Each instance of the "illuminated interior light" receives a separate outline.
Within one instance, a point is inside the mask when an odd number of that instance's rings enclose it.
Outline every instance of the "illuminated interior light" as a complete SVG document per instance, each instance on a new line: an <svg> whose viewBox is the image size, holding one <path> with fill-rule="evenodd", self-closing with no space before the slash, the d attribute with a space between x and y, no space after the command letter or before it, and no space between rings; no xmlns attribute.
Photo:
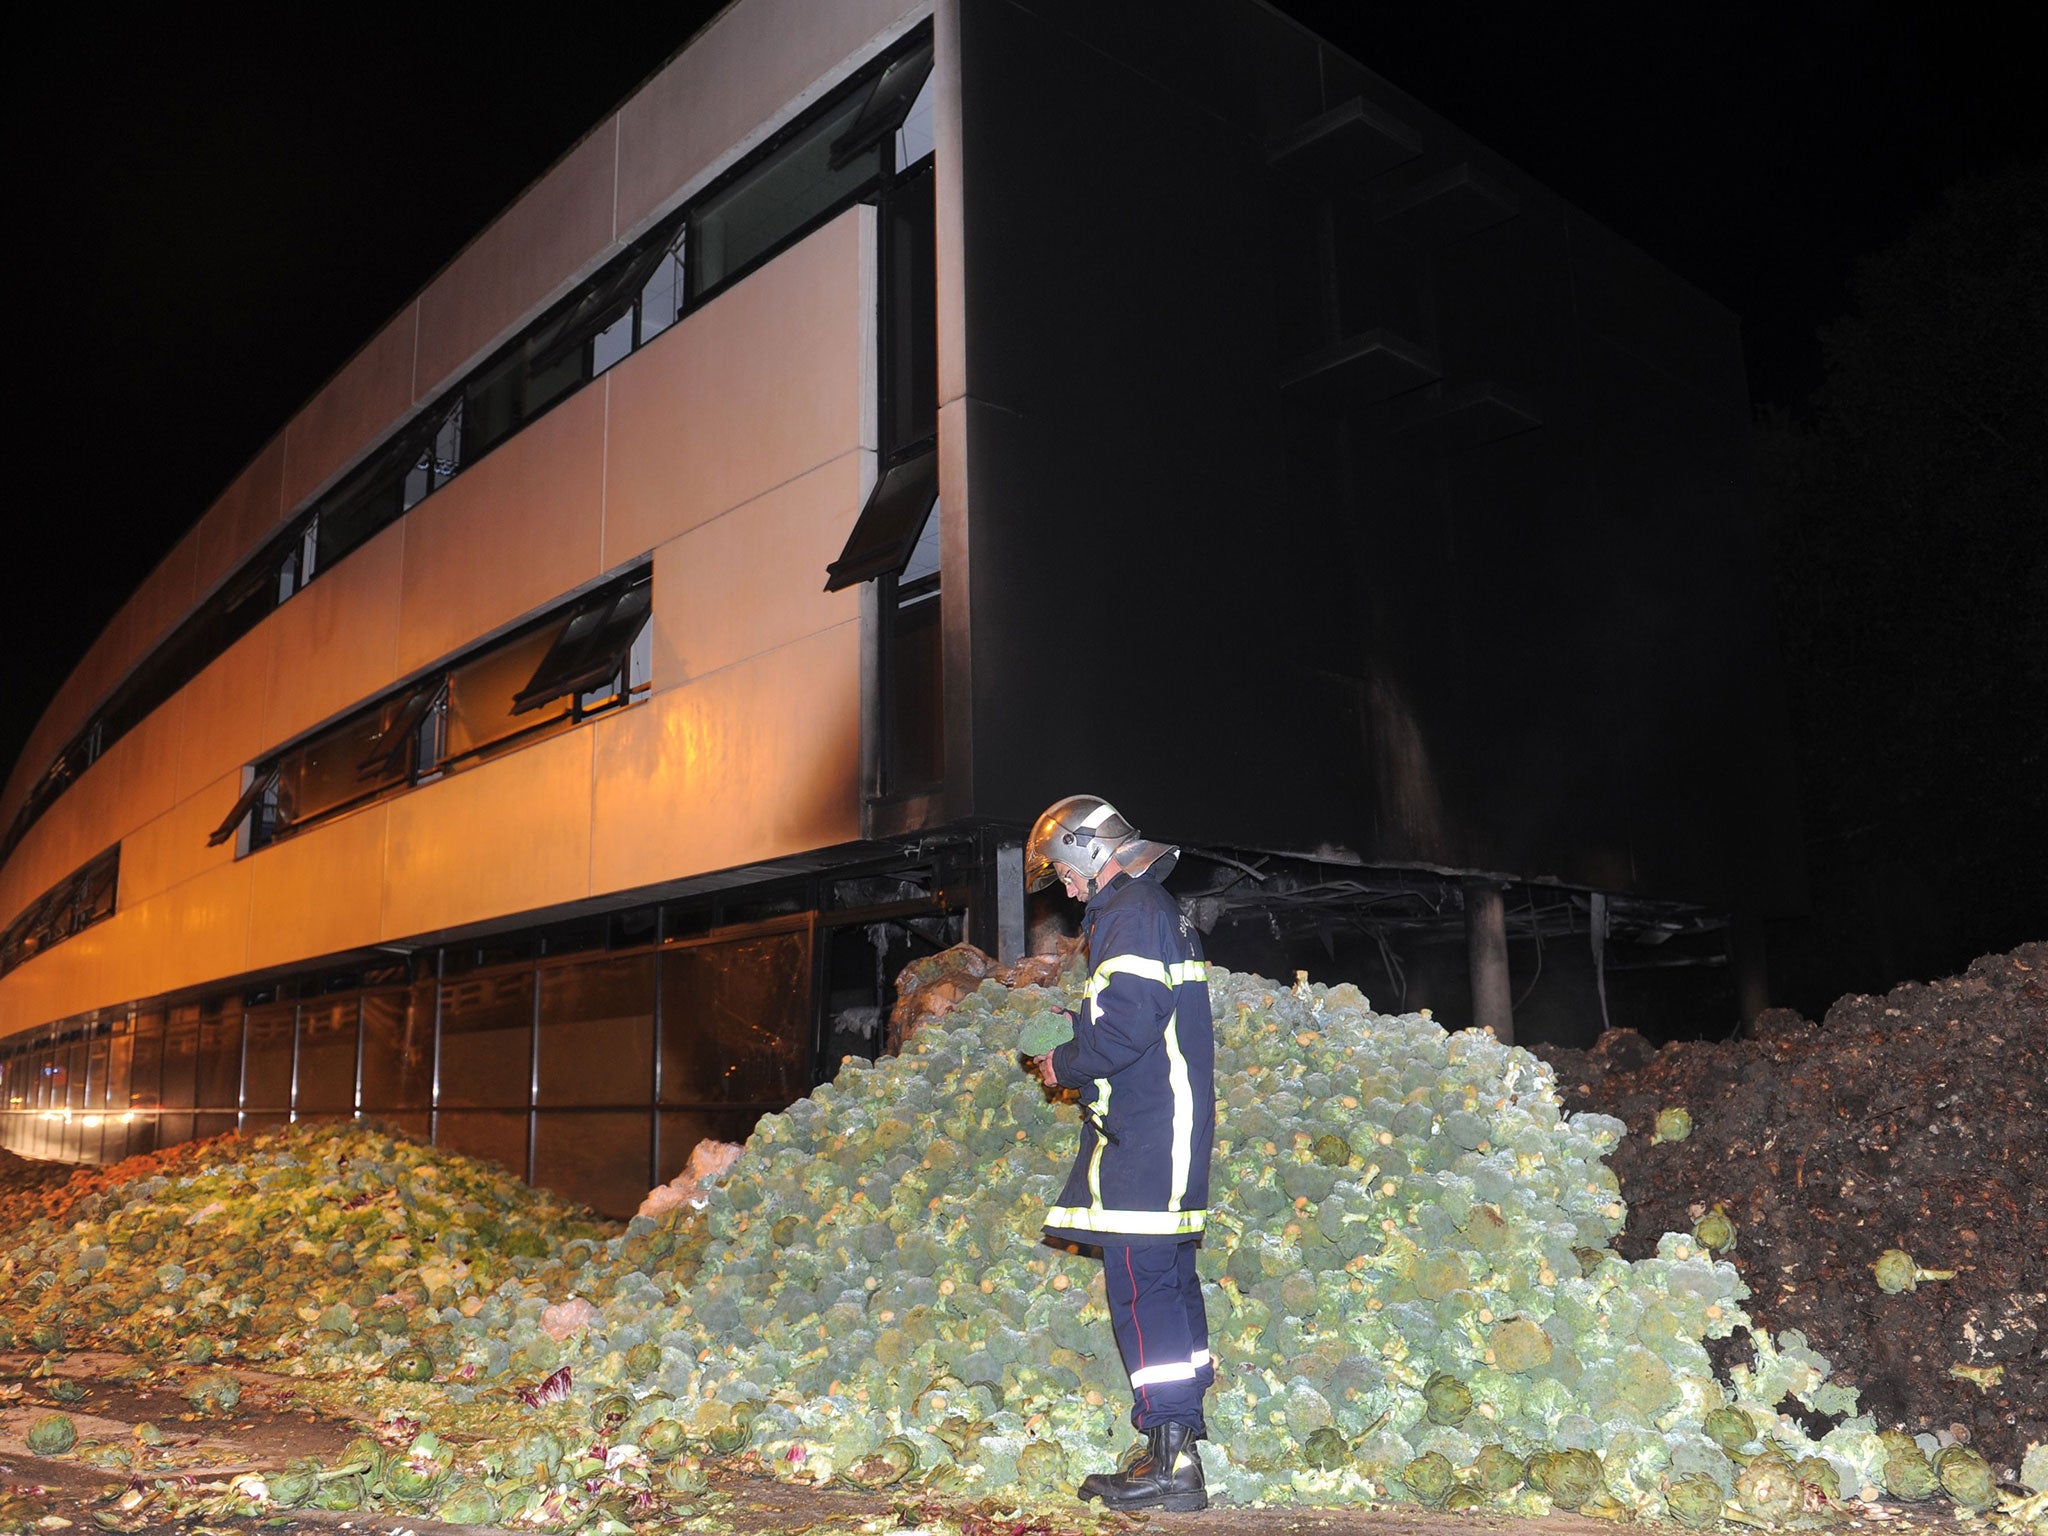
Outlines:
<svg viewBox="0 0 2048 1536"><path fill-rule="evenodd" d="M85 1128L97 1128L101 1123L101 1117L95 1113L84 1117L82 1123Z"/></svg>

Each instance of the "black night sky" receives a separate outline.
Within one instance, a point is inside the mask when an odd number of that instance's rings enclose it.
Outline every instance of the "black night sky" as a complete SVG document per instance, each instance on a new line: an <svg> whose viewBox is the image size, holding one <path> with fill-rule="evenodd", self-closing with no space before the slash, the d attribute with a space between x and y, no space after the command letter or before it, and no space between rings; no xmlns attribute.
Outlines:
<svg viewBox="0 0 2048 1536"><path fill-rule="evenodd" d="M37 714L121 602L287 416L488 219L671 53L716 7L696 1L627 15L459 9L287 11L245 28L166 11L108 21L80 6L45 14L36 43L17 52L9 229L27 367L17 370L12 529L2 616L10 675L0 757L11 764ZM1825 373L1819 332L1850 309L1856 259L1895 246L1969 177L2003 174L2007 209L1981 228L2018 233L2006 260L2021 373L1999 397L2041 403L2047 118L2032 55L1983 11L1898 5L1647 7L1602 0L1565 8L1452 3L1410 6L1282 0L1286 10L1741 315L1755 403L1807 422ZM1937 866L1947 846L1982 876L1931 868L1881 919L1820 921L1788 942L1806 947L1800 1004L1959 966L1977 952L2048 935L2043 796L2048 588L2039 422L2022 435L1979 421L2011 453L1999 504L1946 514L1987 520L1976 536L1903 533L1897 563L1925 564L1917 539L1968 552L1917 598L1854 582L1826 542L1855 536L1823 518L1776 542L1781 615L1862 603L1967 604L1978 591L2003 594L1985 613L2000 631L1977 652L1937 628L1908 654L1970 667L1984 686L1913 726L1923 749L1862 767L1881 840L1893 815ZM1787 637L1806 788L1815 902L1873 877L1846 848L1869 816L1835 812L1829 703L1878 697L1867 671L1898 664L1885 650L1808 643ZM1939 766L1949 759L1996 759L2000 770L1951 786Z"/></svg>

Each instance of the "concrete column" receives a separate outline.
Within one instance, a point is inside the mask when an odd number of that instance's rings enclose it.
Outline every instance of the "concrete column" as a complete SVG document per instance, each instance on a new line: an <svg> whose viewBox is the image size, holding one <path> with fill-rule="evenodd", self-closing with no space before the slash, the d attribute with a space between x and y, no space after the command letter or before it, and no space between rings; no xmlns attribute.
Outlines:
<svg viewBox="0 0 2048 1536"><path fill-rule="evenodd" d="M1004 844L997 847L995 861L997 918L997 959L1003 964L1013 964L1025 957L1027 950L1027 920L1023 846L1016 844Z"/></svg>
<svg viewBox="0 0 2048 1536"><path fill-rule="evenodd" d="M1504 1043L1513 1043L1512 995L1510 989L1502 888L1497 880L1468 876L1463 883L1472 1001L1473 1026L1490 1029Z"/></svg>

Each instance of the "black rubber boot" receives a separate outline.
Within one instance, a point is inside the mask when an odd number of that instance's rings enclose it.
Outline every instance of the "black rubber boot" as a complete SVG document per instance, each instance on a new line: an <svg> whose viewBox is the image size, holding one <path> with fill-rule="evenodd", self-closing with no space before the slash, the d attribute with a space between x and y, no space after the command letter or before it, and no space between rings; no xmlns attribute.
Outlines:
<svg viewBox="0 0 2048 1536"><path fill-rule="evenodd" d="M1203 1467L1196 1446L1197 1432L1192 1426L1164 1422L1147 1431L1144 1447L1119 1472L1089 1475L1079 1486L1079 1496L1084 1500L1100 1500L1110 1509L1123 1511L1160 1510L1175 1512L1199 1511L1208 1508Z"/></svg>

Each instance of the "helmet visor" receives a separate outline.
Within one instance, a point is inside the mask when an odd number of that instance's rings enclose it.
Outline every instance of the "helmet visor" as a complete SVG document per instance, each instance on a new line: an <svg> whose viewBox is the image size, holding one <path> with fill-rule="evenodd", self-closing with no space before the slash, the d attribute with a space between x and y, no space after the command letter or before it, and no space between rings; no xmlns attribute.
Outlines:
<svg viewBox="0 0 2048 1536"><path fill-rule="evenodd" d="M1047 889L1058 880L1057 872L1050 860L1041 853L1034 852L1027 854L1024 873L1025 889L1029 892L1034 893Z"/></svg>

